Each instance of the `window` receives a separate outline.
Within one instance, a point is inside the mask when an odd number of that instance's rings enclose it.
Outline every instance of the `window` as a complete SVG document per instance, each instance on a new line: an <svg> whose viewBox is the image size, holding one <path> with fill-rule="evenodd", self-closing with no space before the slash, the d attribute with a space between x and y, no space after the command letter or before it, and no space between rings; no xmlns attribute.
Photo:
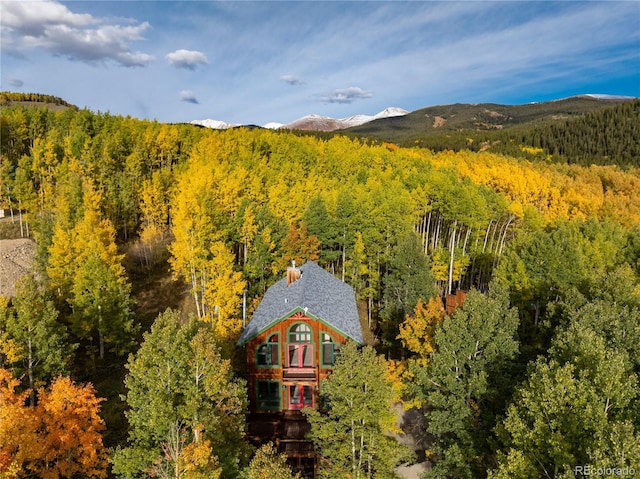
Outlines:
<svg viewBox="0 0 640 479"><path fill-rule="evenodd" d="M289 389L289 409L301 409L305 407L313 407L313 387L308 385L290 385L288 389Z"/></svg>
<svg viewBox="0 0 640 479"><path fill-rule="evenodd" d="M277 381L269 381L259 380L256 385L257 391L257 410L267 410L276 411L281 409L280 394L280 383Z"/></svg>
<svg viewBox="0 0 640 479"><path fill-rule="evenodd" d="M311 343L311 330L308 324L302 323L297 323L290 328L289 333L289 343Z"/></svg>
<svg viewBox="0 0 640 479"><path fill-rule="evenodd" d="M337 357L340 353L340 343L336 343L330 335L326 333L322 333L321 337L322 339L322 367L330 367L334 365Z"/></svg>
<svg viewBox="0 0 640 479"><path fill-rule="evenodd" d="M279 348L278 339L279 339L277 334L274 334L269 337L267 342L260 345L257 349L257 358L256 362L258 366L265 367L277 365L279 364Z"/></svg>
<svg viewBox="0 0 640 479"><path fill-rule="evenodd" d="M313 345L301 344L288 344L288 367L293 368L312 368L314 362Z"/></svg>

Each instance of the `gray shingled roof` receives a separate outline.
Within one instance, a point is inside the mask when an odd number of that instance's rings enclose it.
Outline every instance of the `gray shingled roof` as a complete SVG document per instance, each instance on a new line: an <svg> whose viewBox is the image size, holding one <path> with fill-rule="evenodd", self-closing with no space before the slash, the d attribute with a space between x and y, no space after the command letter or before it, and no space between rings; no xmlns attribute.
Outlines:
<svg viewBox="0 0 640 479"><path fill-rule="evenodd" d="M286 277L282 279L268 289L239 340L237 344L242 345L278 321L288 317L298 310L306 311L307 315L321 320L331 327L359 343L363 345L363 338L353 288L320 267L311 260L300 267L301 277L287 287Z"/></svg>

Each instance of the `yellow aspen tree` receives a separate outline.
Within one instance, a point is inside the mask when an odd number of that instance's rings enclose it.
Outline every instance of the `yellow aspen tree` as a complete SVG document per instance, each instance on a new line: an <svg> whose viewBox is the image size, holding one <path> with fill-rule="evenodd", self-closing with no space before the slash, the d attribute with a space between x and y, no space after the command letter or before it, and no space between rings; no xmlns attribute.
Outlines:
<svg viewBox="0 0 640 479"><path fill-rule="evenodd" d="M69 297L75 270L77 263L76 250L73 231L65 229L61 224L56 224L54 227L51 246L49 248L49 257L48 264L46 269L50 288L56 293L59 298L65 298Z"/></svg>
<svg viewBox="0 0 640 479"><path fill-rule="evenodd" d="M207 289L209 262L212 258L212 248L215 242L223 242L231 237L234 231L234 219L237 215L245 173L241 170L235 171L227 164L203 151L206 142L200 144L187 169L179 178L174 202L172 231L175 239L169 249L172 255L170 262L172 266L174 279L182 279L190 285L198 317L202 318L206 314L205 291Z"/></svg>
<svg viewBox="0 0 640 479"><path fill-rule="evenodd" d="M242 278L242 274L233 270L234 258L233 254L228 250L223 242L217 241L210 248L211 257L206 264L206 274L203 278L204 282L204 292L203 303L204 319L211 323L218 337L227 338L231 340L238 337L241 329L241 322L239 312L242 293L246 286L246 282Z"/></svg>
<svg viewBox="0 0 640 479"><path fill-rule="evenodd" d="M251 203L243 210L243 221L240 230L240 234L242 249L242 265L246 265L248 258L248 253L252 246L254 239L258 233L258 225L256 221L255 207Z"/></svg>
<svg viewBox="0 0 640 479"><path fill-rule="evenodd" d="M203 211L194 194L185 189L179 188L180 193L176 195L172 231L175 239L169 248L172 255L170 262L172 266L174 280L183 279L191 288L191 293L195 301L196 311L199 318L204 315L203 304L204 284L206 280L204 273L204 267L208 256L207 245L209 239L213 234L211 223Z"/></svg>
<svg viewBox="0 0 640 479"><path fill-rule="evenodd" d="M77 318L75 322L76 330L81 332L81 336L92 337L95 332L98 337L100 358L104 357L105 343L110 343L111 348L118 352L124 352L133 339L133 325L129 307L130 302L129 298L130 288L122 262L123 255L118 254L115 238L115 230L109 219L101 219L98 208L100 195L89 186L85 193L84 204L85 210L83 218L74 229L77 267L73 282L71 303L74 307Z"/></svg>
<svg viewBox="0 0 640 479"><path fill-rule="evenodd" d="M402 341L403 346L418 356L417 362L422 365L426 365L426 361L428 357L434 350L434 336L437 325L444 319L445 313L442 302L439 298L431 298L426 304L421 300L419 300L413 312L406 315L404 322L400 324L398 339Z"/></svg>
<svg viewBox="0 0 640 479"><path fill-rule="evenodd" d="M140 208L142 215L140 235L141 248L145 265L150 266L156 262L165 244L165 240L168 235L169 224L170 190L170 185L172 181L172 173L165 170L158 170L153 172L151 180L144 180L141 190Z"/></svg>
<svg viewBox="0 0 640 479"><path fill-rule="evenodd" d="M119 254L115 240L115 230L109 219L102 219L99 207L101 203L101 194L93 188L92 182L86 182L83 186L84 191L83 204L83 217L71 231L66 231L62 228L57 228L54 232L47 271L51 287L72 306L71 327L80 339L91 340L96 336L101 359L107 346L118 353L124 353L133 339L133 324L130 312L130 286L121 262L124 255Z"/></svg>

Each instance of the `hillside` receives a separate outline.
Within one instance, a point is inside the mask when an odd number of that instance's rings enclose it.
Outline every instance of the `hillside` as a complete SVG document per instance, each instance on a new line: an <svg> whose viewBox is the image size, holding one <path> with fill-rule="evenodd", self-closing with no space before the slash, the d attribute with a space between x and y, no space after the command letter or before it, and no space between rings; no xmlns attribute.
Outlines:
<svg viewBox="0 0 640 479"><path fill-rule="evenodd" d="M383 119L342 131L347 136L360 138L364 137L411 147L419 146L435 151L452 150L491 151L532 160L551 159L556 161L583 164L617 164L623 166L638 166L638 155L635 146L640 143L639 134L634 126L640 122L638 100L618 98L603 98L586 95L554 101L513 106L492 104L458 104L429 107L415 111L403 117Z"/></svg>
<svg viewBox="0 0 640 479"><path fill-rule="evenodd" d="M17 106L28 107L34 107L47 108L53 111L60 111L69 108L76 110L79 108L78 107L65 101L61 98L55 96L42 94L32 93L0 92L0 106L5 107Z"/></svg>
<svg viewBox="0 0 640 479"><path fill-rule="evenodd" d="M478 104L460 104L433 106L417 110L401 117L385 118L345 130L349 134L378 138L382 140L394 142L421 139L427 136L438 135L444 132L456 132L464 130L487 131L500 130L515 126L527 124L531 126L543 120L565 120L613 105L617 100L604 100L586 96L579 96L553 101L520 105L502 105L490 103Z"/></svg>
<svg viewBox="0 0 640 479"><path fill-rule="evenodd" d="M399 146L425 148L435 152L449 150L487 151L535 161L550 161L585 165L596 164L603 165L612 164L624 167L640 167L640 112L640 99L602 95L583 95L552 101L514 105L502 105L493 103L440 105L423 108L406 114L398 109L388 109L372 117L360 115L343 119L309 115L287 125L277 125L300 135L309 135L325 139L340 135L367 141L395 143ZM0 102L3 106L36 107L57 111L78 108L58 97L43 94L1 92ZM203 120L190 123L216 129L237 128L256 128L252 126L232 125L214 120Z"/></svg>

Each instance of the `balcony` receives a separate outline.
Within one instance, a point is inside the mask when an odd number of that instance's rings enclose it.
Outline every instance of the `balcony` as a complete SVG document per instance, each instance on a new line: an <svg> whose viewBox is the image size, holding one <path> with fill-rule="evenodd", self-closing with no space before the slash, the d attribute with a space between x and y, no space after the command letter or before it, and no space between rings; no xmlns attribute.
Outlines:
<svg viewBox="0 0 640 479"><path fill-rule="evenodd" d="M287 359L286 364L283 370L283 379L288 380L314 380L316 377L316 369L314 366L315 361L314 348L312 344L288 344Z"/></svg>
<svg viewBox="0 0 640 479"><path fill-rule="evenodd" d="M312 367L285 367L283 370L283 379L288 380L316 380L316 368Z"/></svg>

